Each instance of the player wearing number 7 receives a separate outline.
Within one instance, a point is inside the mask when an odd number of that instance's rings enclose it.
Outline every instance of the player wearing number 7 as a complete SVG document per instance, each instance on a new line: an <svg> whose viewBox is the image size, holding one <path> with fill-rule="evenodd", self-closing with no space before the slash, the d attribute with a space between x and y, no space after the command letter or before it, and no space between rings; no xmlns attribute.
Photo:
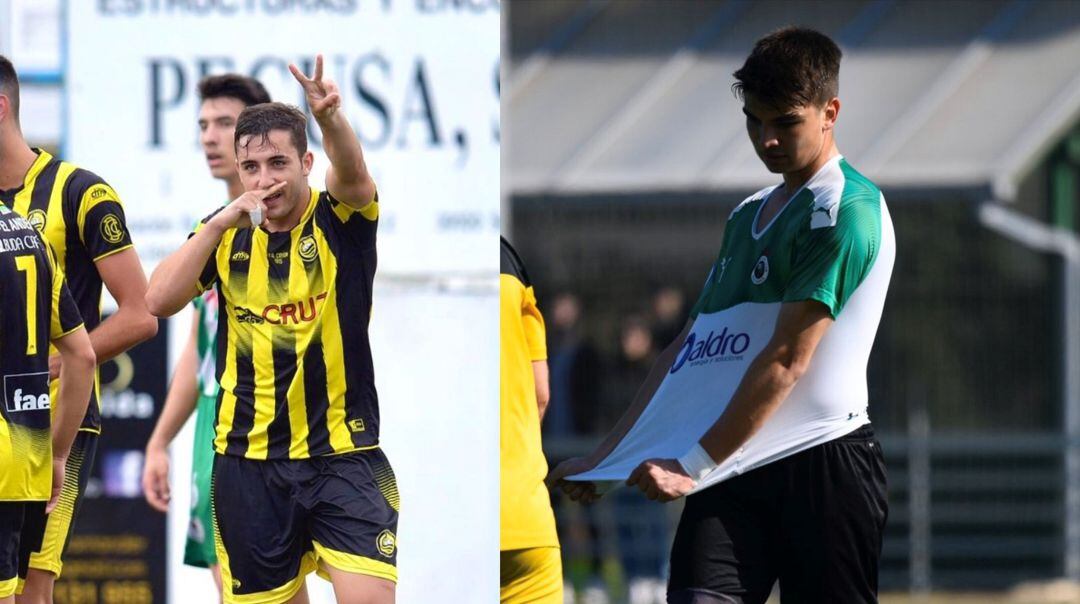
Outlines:
<svg viewBox="0 0 1080 604"><path fill-rule="evenodd" d="M0 381L4 387L0 412L0 604L11 604L30 559L20 553L20 537L28 508L42 506L51 512L59 498L70 448L89 403L95 360L93 349L69 290L48 249L30 223L0 203L0 333L4 336L0 351ZM49 344L55 344L63 360L57 398L49 397ZM55 417L50 421L50 409L55 405ZM7 103L0 96L0 110Z"/></svg>
<svg viewBox="0 0 1080 604"><path fill-rule="evenodd" d="M235 131L236 162L246 193L202 221L184 245L161 263L152 276L146 302L158 317L174 314L199 293L215 285L219 295L218 380L220 385L212 485L213 519L225 603L307 602L304 579L311 570L332 581L339 602L392 603L395 594L398 494L393 472L378 443L379 417L367 325L376 261L375 236L380 205L357 138L342 111L337 85L324 78L321 55L310 78L291 65L320 130L330 164L322 193L307 184L314 156L307 150L306 117L300 110L277 102L247 107L239 116ZM260 224L252 224L251 214L261 214Z"/></svg>
<svg viewBox="0 0 1080 604"><path fill-rule="evenodd" d="M144 300L146 279L128 233L123 209L116 192L97 175L51 156L47 151L29 147L22 135L19 119L19 82L12 63L0 55L0 159L0 201L27 219L52 248L88 334L98 362L104 362L157 333L157 322L147 311ZM61 558L74 526L75 516L92 467L102 423L96 375L86 412L70 454L60 504L47 515L43 505L29 505L22 535L20 557L30 557L18 601L22 604L52 603L53 582L62 574ZM102 322L100 305L103 284L119 305L116 313ZM49 373L53 379L51 397L57 398L57 378L62 366L62 355L53 354L49 359Z"/></svg>

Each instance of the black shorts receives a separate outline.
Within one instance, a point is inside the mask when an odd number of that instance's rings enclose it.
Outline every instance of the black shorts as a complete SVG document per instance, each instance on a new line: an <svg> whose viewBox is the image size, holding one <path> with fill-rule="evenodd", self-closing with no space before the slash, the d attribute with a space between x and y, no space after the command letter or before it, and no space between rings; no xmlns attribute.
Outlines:
<svg viewBox="0 0 1080 604"><path fill-rule="evenodd" d="M338 455L299 460L254 460L233 456L215 454L211 496L215 543L221 570L225 602L285 602L299 591L306 575L324 564L336 569L396 581L396 539L399 499L396 482L389 463L380 448Z"/></svg>
<svg viewBox="0 0 1080 604"><path fill-rule="evenodd" d="M869 424L852 433L735 477L687 498L673 544L668 595L668 604L758 604L766 601L775 582L779 580L782 603L835 603L856 604L877 602L878 571L887 507L885 467L882 452Z"/></svg>
<svg viewBox="0 0 1080 604"><path fill-rule="evenodd" d="M19 551L20 535L25 516L26 502L16 501L0 501L0 599L15 595L18 582L19 572Z"/></svg>
<svg viewBox="0 0 1080 604"><path fill-rule="evenodd" d="M20 578L25 579L29 568L50 572L56 577L60 577L62 569L62 557L73 533L80 505L90 477L99 441L99 434L87 431L79 431L74 439L65 468L65 478L57 505L49 515L45 513L46 502L27 502L26 515L20 543Z"/></svg>

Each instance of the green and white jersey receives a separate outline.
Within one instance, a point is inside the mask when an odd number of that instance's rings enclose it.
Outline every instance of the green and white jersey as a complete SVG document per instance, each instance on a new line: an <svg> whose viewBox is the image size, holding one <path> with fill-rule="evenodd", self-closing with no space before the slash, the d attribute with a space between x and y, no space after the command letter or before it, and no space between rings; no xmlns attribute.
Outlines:
<svg viewBox="0 0 1080 604"><path fill-rule="evenodd" d="M835 321L819 344L809 368L780 407L748 442L699 483L696 490L842 436L867 423L866 365L879 322L895 258L895 237L882 192L839 156L829 161L792 197L769 224L759 225L759 213L771 195L784 195L782 186L768 187L745 200L730 215L718 257L690 317L694 323L686 341L650 403L614 451L591 472L574 477L585 480L624 480L641 461L651 458L676 458L686 453L723 412L749 366L772 336L782 303L815 300L827 306Z"/></svg>
<svg viewBox="0 0 1080 604"><path fill-rule="evenodd" d="M200 395L216 398L218 393L218 383L216 377L216 345L218 325L218 299L216 290L211 289L193 300L198 319L197 354L198 363L197 372L198 391Z"/></svg>

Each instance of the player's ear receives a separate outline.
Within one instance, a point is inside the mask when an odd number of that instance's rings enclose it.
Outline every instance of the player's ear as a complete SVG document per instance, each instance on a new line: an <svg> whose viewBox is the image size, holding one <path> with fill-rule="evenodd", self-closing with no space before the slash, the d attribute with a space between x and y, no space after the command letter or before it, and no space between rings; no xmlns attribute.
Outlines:
<svg viewBox="0 0 1080 604"><path fill-rule="evenodd" d="M302 158L302 172L305 177L309 175L311 171L313 164L313 154L309 149Z"/></svg>
<svg viewBox="0 0 1080 604"><path fill-rule="evenodd" d="M4 122L10 114L10 110L11 106L10 99L7 95L0 94L0 123Z"/></svg>
<svg viewBox="0 0 1080 604"><path fill-rule="evenodd" d="M823 130L826 131L832 130L835 126L840 108L840 102L838 98L834 97L825 104L824 111Z"/></svg>

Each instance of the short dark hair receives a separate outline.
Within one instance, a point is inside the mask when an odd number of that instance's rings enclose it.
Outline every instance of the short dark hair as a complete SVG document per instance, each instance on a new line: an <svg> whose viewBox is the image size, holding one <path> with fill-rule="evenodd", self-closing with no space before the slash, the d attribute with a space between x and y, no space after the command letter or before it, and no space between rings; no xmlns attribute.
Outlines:
<svg viewBox="0 0 1080 604"><path fill-rule="evenodd" d="M301 157L307 152L307 140L306 133L307 117L298 107L278 102L269 102L246 107L240 114L237 121L234 138L234 145L239 151L241 138L247 136L252 137L242 146L246 147L258 136L261 144L269 143L269 133L274 130L284 130L289 132L291 141Z"/></svg>
<svg viewBox="0 0 1080 604"><path fill-rule="evenodd" d="M12 113L17 124L19 121L19 83L17 74L14 66L9 59L0 54L0 93L8 97L11 103Z"/></svg>
<svg viewBox="0 0 1080 604"><path fill-rule="evenodd" d="M842 52L833 40L818 31L799 27L786 27L775 31L758 40L742 67L733 74L737 81L732 86L733 93L742 101L750 94L765 104L780 109L814 105L820 107L839 94L839 68Z"/></svg>
<svg viewBox="0 0 1080 604"><path fill-rule="evenodd" d="M251 77L231 73L229 74L207 76L198 83L198 90L201 101L216 98L235 98L247 106L270 102L271 98L264 86L257 80Z"/></svg>

